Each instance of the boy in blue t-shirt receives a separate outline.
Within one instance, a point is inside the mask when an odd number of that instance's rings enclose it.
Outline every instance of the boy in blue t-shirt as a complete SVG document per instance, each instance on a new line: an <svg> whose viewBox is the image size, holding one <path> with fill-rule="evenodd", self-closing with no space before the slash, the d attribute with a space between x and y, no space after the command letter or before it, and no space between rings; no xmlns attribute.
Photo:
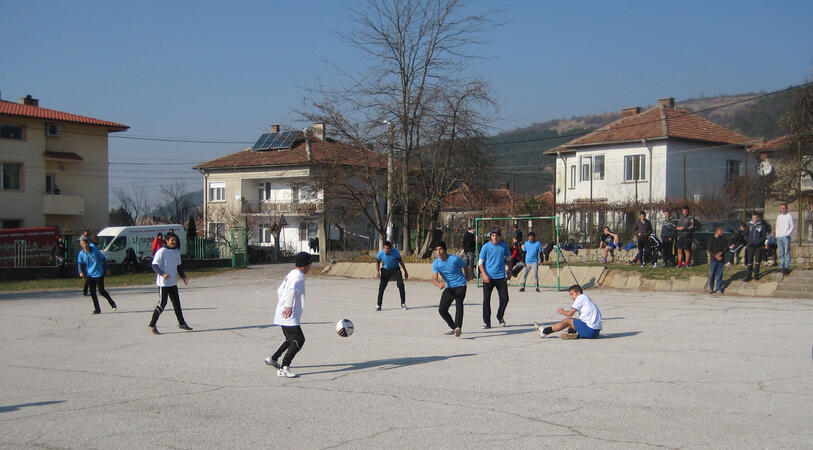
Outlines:
<svg viewBox="0 0 813 450"><path fill-rule="evenodd" d="M101 312L96 292L98 287L99 293L107 300L113 311L117 310L116 304L105 287L104 282L104 277L105 273L110 274L110 268L106 257L95 247L85 235L80 238L80 245L81 249L77 256L77 264L79 276L86 278L87 283L93 303L94 309L93 314L100 314Z"/></svg>
<svg viewBox="0 0 813 450"><path fill-rule="evenodd" d="M405 303L405 286L403 280L408 278L408 273L406 268L397 249L393 249L390 241L383 242L383 249L376 255L377 276L380 280L376 311L380 311L382 306L383 295L389 281L393 278L396 280L399 291L401 302L401 308L407 310ZM401 273L400 268L403 268L403 278Z"/></svg>
<svg viewBox="0 0 813 450"><path fill-rule="evenodd" d="M540 260L540 255L542 251L541 243L535 240L535 233L532 231L528 233L528 240L523 245L523 249L525 252L525 267L523 277L522 285L519 291L524 292L529 271L533 270L533 276L534 284L536 287L536 292L540 292L538 277L538 267Z"/></svg>
<svg viewBox="0 0 813 450"><path fill-rule="evenodd" d="M478 265L483 278L483 323L482 328L486 329L491 328L491 293L496 286L499 297L499 307L497 313L497 318L501 326L506 326L504 315L509 300L507 282L510 278L510 272L506 272L506 263L510 262L511 257L507 244L501 239L501 229L495 226L490 235L490 241L483 245L480 252Z"/></svg>
<svg viewBox="0 0 813 450"><path fill-rule="evenodd" d="M434 247L438 257L433 261L432 268L433 276L432 283L443 291L438 308L440 315L449 326L450 330L447 335L454 334L457 338L461 335L464 307L464 301L466 293L466 282L471 279L471 273L467 264L458 256L448 254L445 242L441 241ZM455 300L456 313L453 321L448 311L452 301ZM439 280L439 275L443 278L445 284Z"/></svg>

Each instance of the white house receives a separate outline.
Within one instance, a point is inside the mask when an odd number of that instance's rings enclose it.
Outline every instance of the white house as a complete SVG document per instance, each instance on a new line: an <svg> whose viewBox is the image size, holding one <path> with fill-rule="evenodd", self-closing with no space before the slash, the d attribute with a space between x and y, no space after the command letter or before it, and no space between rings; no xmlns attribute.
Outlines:
<svg viewBox="0 0 813 450"><path fill-rule="evenodd" d="M328 223L330 214L326 214L324 192L313 187L309 182L319 169L319 163L338 157L353 160L353 151L346 146L325 137L325 124L319 123L304 131L280 131L279 125L272 125L269 133L263 134L254 146L195 166L204 177L204 218L207 236L230 238L230 227L247 227L248 244L258 246L278 245L282 251L293 253L301 251L314 251L311 246L316 238L321 251L328 243L328 236L336 239L335 224ZM354 224L338 224L353 236L370 239L367 226ZM273 230L280 225L279 242L275 242Z"/></svg>
<svg viewBox="0 0 813 450"><path fill-rule="evenodd" d="M746 153L745 146L750 140L746 137L689 112L675 108L673 98L658 99L658 105L642 112L639 107L625 108L622 112L622 118L606 126L545 152L556 157L556 205L571 205L575 203L599 205L612 205L636 203L649 204L666 201L697 201L722 196L725 184L744 174ZM597 225L608 219L597 214L591 222L584 217L568 217L568 229L583 228L590 222Z"/></svg>

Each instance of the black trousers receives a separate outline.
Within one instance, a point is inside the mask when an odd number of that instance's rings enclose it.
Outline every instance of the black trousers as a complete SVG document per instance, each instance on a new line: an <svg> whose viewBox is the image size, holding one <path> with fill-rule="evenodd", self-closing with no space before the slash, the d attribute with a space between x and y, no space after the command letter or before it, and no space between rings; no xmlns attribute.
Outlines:
<svg viewBox="0 0 813 450"><path fill-rule="evenodd" d="M759 274L760 265L763 255L763 246L756 246L748 245L745 250L745 262L747 269L746 278L751 279L753 275L758 278Z"/></svg>
<svg viewBox="0 0 813 450"><path fill-rule="evenodd" d="M106 289L104 285L104 276L99 277L86 277L86 283L88 286L94 307L94 312L101 313L97 295L97 287L99 292L108 302L112 308L116 308L116 305Z"/></svg>
<svg viewBox="0 0 813 450"><path fill-rule="evenodd" d="M464 313L464 301L466 293L466 285L444 289L440 301L438 309L439 313L443 319L449 326L451 329L458 328L462 328L463 317ZM449 311L453 299L455 302L456 311L454 320L453 321Z"/></svg>
<svg viewBox="0 0 813 450"><path fill-rule="evenodd" d="M507 282L506 278L500 279L496 279L490 278L490 282L483 284L483 323L487 326L491 327L491 294L494 288L496 287L499 297L499 305L496 316L499 322L503 322L505 310L509 301Z"/></svg>
<svg viewBox="0 0 813 450"><path fill-rule="evenodd" d="M88 294L89 296L90 277L86 277L85 280L83 288L83 295L87 296Z"/></svg>
<svg viewBox="0 0 813 450"><path fill-rule="evenodd" d="M664 262L665 266L675 266L675 255L673 245L673 238L664 238L662 247L661 252Z"/></svg>
<svg viewBox="0 0 813 450"><path fill-rule="evenodd" d="M377 305L381 308L383 299L384 292L390 280L394 278L396 280L400 295L401 303L405 305L405 287L400 268L392 269L383 269L379 270L381 274L377 301Z"/></svg>
<svg viewBox="0 0 813 450"><path fill-rule="evenodd" d="M640 237L639 235L637 242L638 247L641 254L640 264L645 264L649 262L649 256L650 250L649 241L648 237Z"/></svg>
<svg viewBox="0 0 813 450"><path fill-rule="evenodd" d="M294 357L302 348L305 342L305 338L300 326L280 326L283 332L285 339L284 341L272 356L272 360L278 360L281 355L286 352L282 362L281 366L286 367L290 365Z"/></svg>
<svg viewBox="0 0 813 450"><path fill-rule="evenodd" d="M183 316L179 295L178 286L166 286L164 287L159 287L159 302L155 309L149 326L153 327L156 326L158 319L166 306L168 297L171 301L179 325L183 325L186 323Z"/></svg>

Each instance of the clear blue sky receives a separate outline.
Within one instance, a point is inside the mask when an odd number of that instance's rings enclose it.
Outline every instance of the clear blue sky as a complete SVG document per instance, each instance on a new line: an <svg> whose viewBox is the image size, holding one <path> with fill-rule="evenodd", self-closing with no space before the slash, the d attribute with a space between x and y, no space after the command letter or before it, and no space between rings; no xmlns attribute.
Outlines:
<svg viewBox="0 0 813 450"><path fill-rule="evenodd" d="M216 1L178 2L156 1L74 1L5 0L0 18L0 45L3 55L0 84L3 99L14 100L29 93L41 101L41 106L128 124L131 130L111 136L153 136L253 141L273 123L300 127L305 126L296 111L302 109L303 87L311 85L317 75L330 82L327 59L350 71L367 63L336 34L352 27L350 1ZM471 11L502 7L499 19L507 24L496 30L480 51L486 58L471 69L491 81L499 109L491 133L552 119L617 110L627 106L652 104L659 97L672 96L679 100L700 96L777 90L810 79L813 72L813 1L734 1L566 1L471 2ZM187 178L190 191L203 186L191 165L244 148L238 144L162 143L110 138L111 188L129 186L135 181L154 184L170 182L174 177ZM167 162L166 167L136 166L135 162Z"/></svg>

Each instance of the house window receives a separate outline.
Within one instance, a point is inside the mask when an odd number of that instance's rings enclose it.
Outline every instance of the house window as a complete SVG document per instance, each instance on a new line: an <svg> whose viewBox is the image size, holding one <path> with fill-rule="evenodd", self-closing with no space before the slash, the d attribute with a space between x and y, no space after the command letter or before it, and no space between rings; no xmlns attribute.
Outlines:
<svg viewBox="0 0 813 450"><path fill-rule="evenodd" d="M45 187L46 193L50 194L54 194L55 192L56 187L55 180L55 174L53 173L48 173L46 174L45 183Z"/></svg>
<svg viewBox="0 0 813 450"><path fill-rule="evenodd" d="M624 157L625 170L624 173L624 182L645 180L645 155L630 155Z"/></svg>
<svg viewBox="0 0 813 450"><path fill-rule="evenodd" d="M22 226L22 220L16 219L1 219L0 222L0 228L5 229L17 228L21 228Z"/></svg>
<svg viewBox="0 0 813 450"><path fill-rule="evenodd" d="M294 204L298 204L300 195L299 188L295 187L292 187L291 189L292 203Z"/></svg>
<svg viewBox="0 0 813 450"><path fill-rule="evenodd" d="M591 171L591 157L581 157L581 165L582 169L581 172L581 181L584 182L590 181Z"/></svg>
<svg viewBox="0 0 813 450"><path fill-rule="evenodd" d="M224 202L226 199L225 186L225 182L209 182L209 202Z"/></svg>
<svg viewBox="0 0 813 450"><path fill-rule="evenodd" d="M23 140L23 127L15 125L0 125L0 138L5 139Z"/></svg>
<svg viewBox="0 0 813 450"><path fill-rule="evenodd" d="M576 181L576 166L571 164L570 169L570 177L569 188L571 189L575 189Z"/></svg>
<svg viewBox="0 0 813 450"><path fill-rule="evenodd" d="M593 168L594 180L604 180L604 155L593 156Z"/></svg>
<svg viewBox="0 0 813 450"><path fill-rule="evenodd" d="M221 240L225 239L225 223L217 222L209 222L207 225L207 231L208 237L217 240Z"/></svg>
<svg viewBox="0 0 813 450"><path fill-rule="evenodd" d="M259 242L262 244L273 244L273 238L271 233L271 229L269 224L259 224Z"/></svg>
<svg viewBox="0 0 813 450"><path fill-rule="evenodd" d="M22 164L18 163L0 163L0 179L2 180L2 184L0 184L0 190L21 190L21 185L20 181L21 177L21 168Z"/></svg>
<svg viewBox="0 0 813 450"><path fill-rule="evenodd" d="M725 177L726 183L733 181L739 177L740 169L740 160L726 160L726 168Z"/></svg>

